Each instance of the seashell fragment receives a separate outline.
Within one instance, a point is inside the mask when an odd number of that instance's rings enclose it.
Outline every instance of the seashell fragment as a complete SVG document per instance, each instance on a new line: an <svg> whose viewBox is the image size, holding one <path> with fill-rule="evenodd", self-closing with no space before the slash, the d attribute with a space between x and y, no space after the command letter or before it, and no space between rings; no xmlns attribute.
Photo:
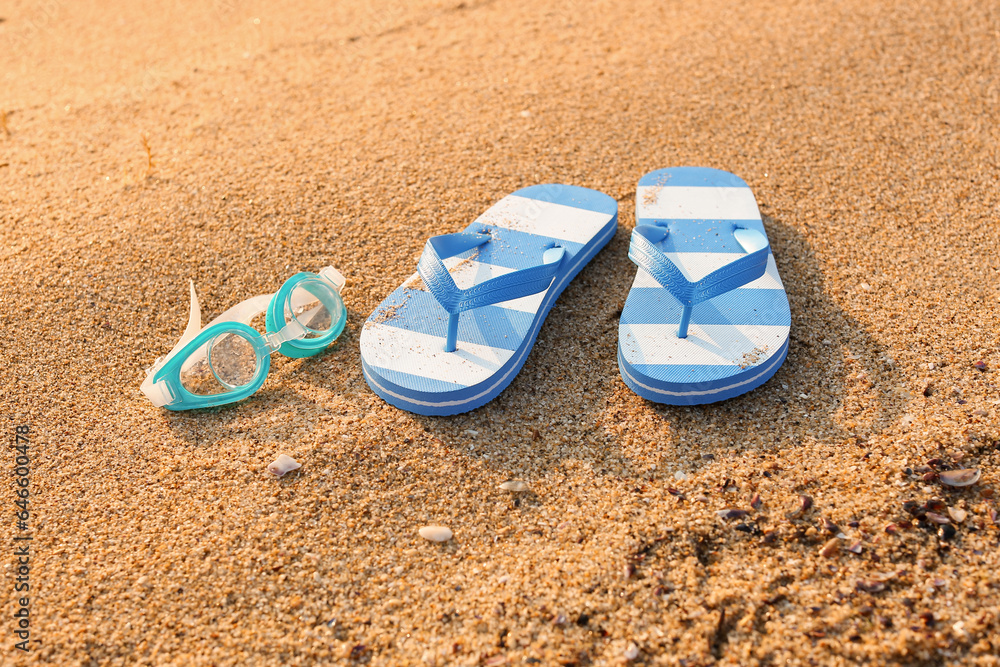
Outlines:
<svg viewBox="0 0 1000 667"><path fill-rule="evenodd" d="M638 657L639 653L639 649L635 644L630 642L624 652L623 656L625 660L630 661L634 660Z"/></svg>
<svg viewBox="0 0 1000 667"><path fill-rule="evenodd" d="M753 497L751 498L750 502L750 506L755 510L759 509L762 503L759 493L755 493Z"/></svg>
<svg viewBox="0 0 1000 667"><path fill-rule="evenodd" d="M852 545L848 547L848 551L857 554L861 554L863 549L860 541L855 541Z"/></svg>
<svg viewBox="0 0 1000 667"><path fill-rule="evenodd" d="M948 486L961 487L968 486L976 483L981 478L981 471L978 469L961 469L955 470L944 471L940 473L940 482Z"/></svg>
<svg viewBox="0 0 1000 667"><path fill-rule="evenodd" d="M928 521L935 524L942 525L950 523L949 518L942 515L934 512L928 512L926 516Z"/></svg>
<svg viewBox="0 0 1000 667"><path fill-rule="evenodd" d="M840 528L835 524L828 519L824 517L821 523L824 530L832 534L840 533Z"/></svg>
<svg viewBox="0 0 1000 667"><path fill-rule="evenodd" d="M276 477L280 477L289 472L303 467L299 463L289 456L285 454L280 454L274 462L267 466L267 471Z"/></svg>
<svg viewBox="0 0 1000 667"><path fill-rule="evenodd" d="M426 526L419 529L419 535L425 539L434 542L444 542L449 540L453 537L453 533L449 528L442 526Z"/></svg>
<svg viewBox="0 0 1000 667"><path fill-rule="evenodd" d="M856 584L856 589L869 593L877 593L885 590L886 584L880 581L872 581L858 580Z"/></svg>
<svg viewBox="0 0 1000 667"><path fill-rule="evenodd" d="M926 501L923 509L926 511L938 512L939 513L945 510L947 506L943 500L937 498L933 498Z"/></svg>
<svg viewBox="0 0 1000 667"><path fill-rule="evenodd" d="M725 520L745 518L750 513L746 510L735 508L727 508L716 512L717 516Z"/></svg>
<svg viewBox="0 0 1000 667"><path fill-rule="evenodd" d="M786 515L789 518L796 518L802 515L812 507L813 503L813 499L807 495L799 495L799 507Z"/></svg>
<svg viewBox="0 0 1000 667"><path fill-rule="evenodd" d="M500 489L514 493L515 493L528 491L530 487L526 482L519 480L511 480L500 484Z"/></svg>
<svg viewBox="0 0 1000 667"><path fill-rule="evenodd" d="M828 541L820 550L820 555L825 558L831 558L835 556L839 549L839 539L833 538Z"/></svg>
<svg viewBox="0 0 1000 667"><path fill-rule="evenodd" d="M967 516L967 512L960 508L952 507L948 507L948 513L951 519L956 523L962 523Z"/></svg>

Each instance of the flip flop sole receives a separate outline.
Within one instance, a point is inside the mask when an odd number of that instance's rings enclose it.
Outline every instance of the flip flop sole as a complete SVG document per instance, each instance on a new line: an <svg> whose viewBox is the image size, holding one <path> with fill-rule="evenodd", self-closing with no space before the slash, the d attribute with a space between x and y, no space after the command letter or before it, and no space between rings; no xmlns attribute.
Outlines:
<svg viewBox="0 0 1000 667"><path fill-rule="evenodd" d="M605 194L580 187L561 185L540 185L522 189L502 199L465 230L489 233L494 239L480 250L445 260L453 279L463 289L506 273L538 264L544 251L556 243L566 250L561 268L545 292L468 311L460 315L457 351L444 352L448 316L415 273L377 307L365 324L361 338L362 367L366 381L375 393L396 407L424 415L451 415L475 409L495 398L513 381L525 362L545 318L566 286L617 232L617 202Z"/></svg>
<svg viewBox="0 0 1000 667"><path fill-rule="evenodd" d="M661 404L691 405L715 402L748 392L773 377L787 356L791 320L789 304L773 256L769 254L764 275L748 284L694 306L688 336L682 339L677 336L683 306L644 270L639 269L623 310L619 327L619 369L625 383L638 395ZM754 196L746 183L731 173L705 168L676 168L653 171L640 180L637 195L637 225L665 225L670 231L662 250L693 281L739 258L743 252L730 234L734 224L766 234Z"/></svg>

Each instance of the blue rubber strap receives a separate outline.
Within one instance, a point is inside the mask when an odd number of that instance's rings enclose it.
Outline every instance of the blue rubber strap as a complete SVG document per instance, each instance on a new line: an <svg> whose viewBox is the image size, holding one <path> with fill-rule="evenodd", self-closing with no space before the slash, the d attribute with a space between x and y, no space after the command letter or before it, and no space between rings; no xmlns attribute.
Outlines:
<svg viewBox="0 0 1000 667"><path fill-rule="evenodd" d="M670 233L665 227L644 225L635 228L630 241L629 258L647 272L685 306L689 307L740 287L761 277L766 271L769 248L765 241L763 246L693 282L687 280L679 268L662 252L655 246ZM734 234L743 246L743 242L739 235L742 230L736 227ZM757 236L764 237L756 232L750 232Z"/></svg>
<svg viewBox="0 0 1000 667"><path fill-rule="evenodd" d="M512 272L486 281L464 290L459 289L442 260L462 253L490 241L492 237L488 234L458 233L433 237L427 241L418 265L418 273L431 293L449 314L456 315L461 312L538 293L548 288L557 272L565 252L563 248L554 248L545 252L542 265Z"/></svg>

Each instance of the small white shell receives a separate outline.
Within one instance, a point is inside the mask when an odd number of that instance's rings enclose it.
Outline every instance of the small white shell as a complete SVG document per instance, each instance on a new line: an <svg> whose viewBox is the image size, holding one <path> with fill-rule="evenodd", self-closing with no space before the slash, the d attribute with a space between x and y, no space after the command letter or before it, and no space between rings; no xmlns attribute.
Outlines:
<svg viewBox="0 0 1000 667"><path fill-rule="evenodd" d="M500 484L500 489L514 493L528 491L530 486L526 482L519 480L512 480Z"/></svg>
<svg viewBox="0 0 1000 667"><path fill-rule="evenodd" d="M280 454L278 458L267 467L268 472L275 476L280 477L289 472L301 468L301 464L285 454Z"/></svg>
<svg viewBox="0 0 1000 667"><path fill-rule="evenodd" d="M948 513L952 520L956 523L962 523L967 516L967 512L961 508L953 507L948 507Z"/></svg>
<svg viewBox="0 0 1000 667"><path fill-rule="evenodd" d="M453 537L453 533L449 528L442 526L426 526L419 529L419 535L425 539L435 542L444 542L449 540Z"/></svg>
<svg viewBox="0 0 1000 667"><path fill-rule="evenodd" d="M958 487L967 486L974 484L981 478L981 471L978 469L963 469L961 470L951 470L940 473L940 481L945 485Z"/></svg>

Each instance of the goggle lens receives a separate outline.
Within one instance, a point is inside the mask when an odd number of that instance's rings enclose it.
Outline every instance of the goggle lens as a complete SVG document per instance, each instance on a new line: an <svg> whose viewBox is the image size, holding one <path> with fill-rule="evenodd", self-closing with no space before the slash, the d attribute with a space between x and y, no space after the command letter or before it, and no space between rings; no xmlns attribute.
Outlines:
<svg viewBox="0 0 1000 667"><path fill-rule="evenodd" d="M294 319L306 329L306 339L317 338L326 335L334 323L339 320L342 308L340 298L329 284L322 280L314 278L310 278L301 281L291 292L284 308L285 324L289 323Z"/></svg>
<svg viewBox="0 0 1000 667"><path fill-rule="evenodd" d="M230 332L221 334L215 337L204 347L199 350L185 362L180 374L181 383L189 393L203 396L223 393L237 389L250 383L255 377L258 365L257 353L252 343L242 335Z"/></svg>

